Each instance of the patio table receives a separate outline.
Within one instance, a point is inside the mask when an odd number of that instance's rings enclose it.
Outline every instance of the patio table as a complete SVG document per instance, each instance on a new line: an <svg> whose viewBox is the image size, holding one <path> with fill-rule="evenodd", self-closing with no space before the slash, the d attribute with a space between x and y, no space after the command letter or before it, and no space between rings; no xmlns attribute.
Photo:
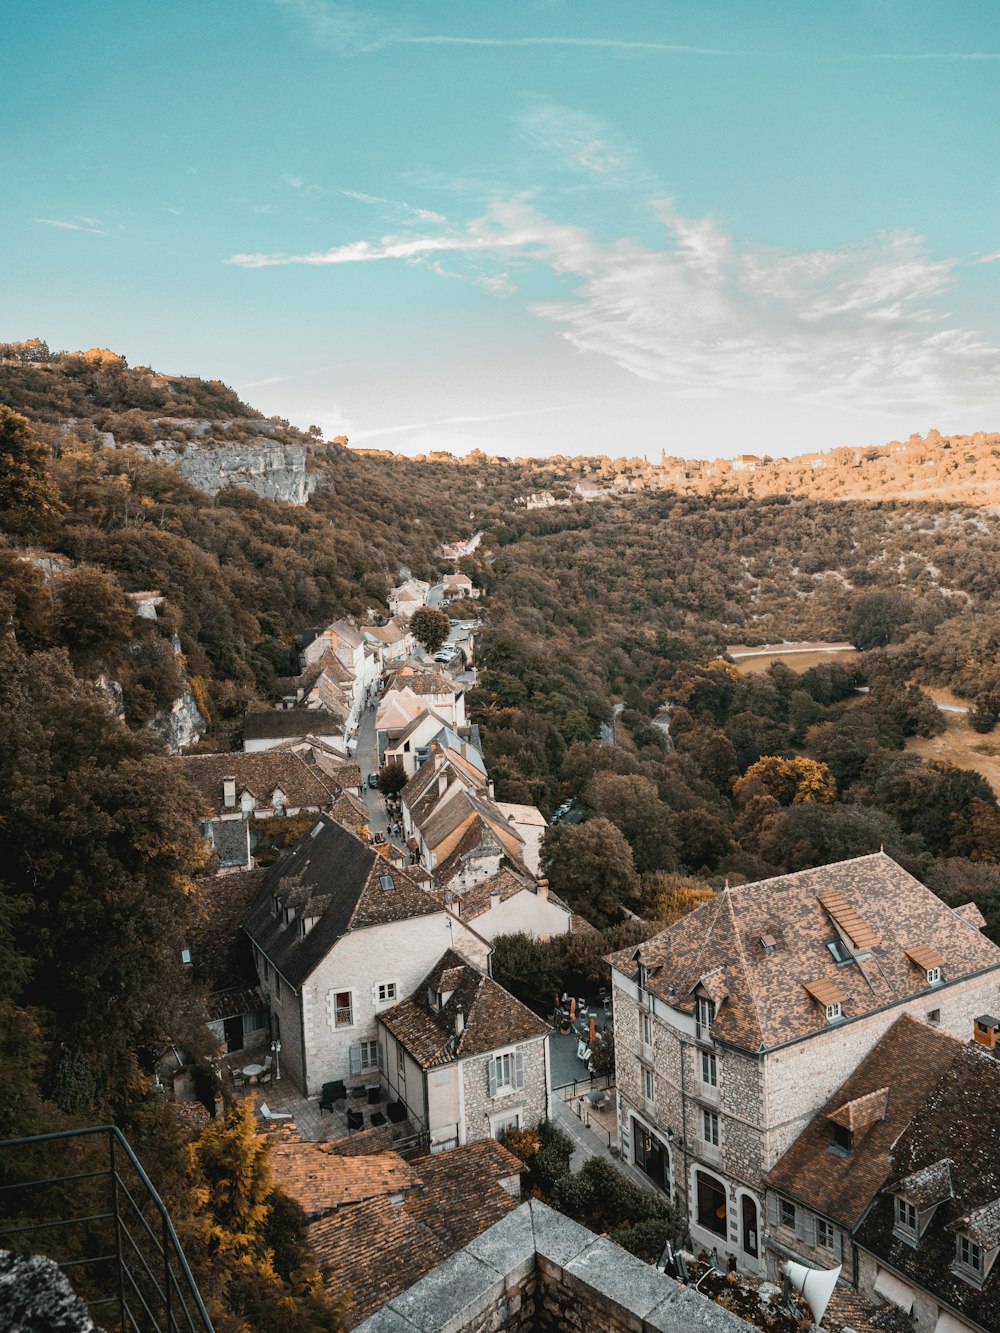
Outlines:
<svg viewBox="0 0 1000 1333"><path fill-rule="evenodd" d="M244 1067L242 1071L245 1077L252 1083L256 1083L260 1074L264 1072L265 1068L263 1064L254 1063Z"/></svg>

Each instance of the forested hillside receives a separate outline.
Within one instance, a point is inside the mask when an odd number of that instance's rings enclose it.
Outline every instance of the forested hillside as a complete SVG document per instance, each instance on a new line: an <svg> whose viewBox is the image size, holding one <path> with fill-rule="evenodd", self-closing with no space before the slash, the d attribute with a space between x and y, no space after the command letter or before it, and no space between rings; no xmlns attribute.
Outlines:
<svg viewBox="0 0 1000 1333"><path fill-rule="evenodd" d="M537 802L547 814L569 796L583 822L558 825L547 837L543 859L554 888L600 927L631 913L662 921L697 887L751 879L883 848L950 902L977 901L1000 939L1000 814L995 793L979 774L921 761L903 750L906 737L938 731L942 717L918 685L946 685L975 705L975 723L988 732L1000 713L1000 522L989 510L930 504L679 496L668 491L527 511L515 499L553 484L566 465L417 462L362 454L271 420L272 437L303 446L320 484L306 505L286 505L231 486L212 497L127 446L166 438L193 448L241 437L261 418L222 385L131 369L113 353L61 354L24 346L0 362L0 710L0 980L0 1136L112 1116L174 1189L191 1245L198 1244L181 1141L150 1086L154 1059L170 1040L198 1049L199 1001L179 960L184 923L203 850L195 831L197 804L146 725L176 697L183 672L210 724L208 745L231 746L246 702L273 697L276 678L292 669L297 635L340 615L380 615L401 567L428 579L444 571L439 545L482 528L483 545L461 564L484 591L480 686L470 695L500 799ZM853 663L741 677L722 656L728 643L847 637L864 651ZM198 1260L224 1329L254 1302L294 1298L270 1278L234 1294L209 1248ZM142 620L128 594L156 591L164 598L156 620ZM303 1277L294 1327L319 1327ZM616 744L599 743L617 705Z"/></svg>

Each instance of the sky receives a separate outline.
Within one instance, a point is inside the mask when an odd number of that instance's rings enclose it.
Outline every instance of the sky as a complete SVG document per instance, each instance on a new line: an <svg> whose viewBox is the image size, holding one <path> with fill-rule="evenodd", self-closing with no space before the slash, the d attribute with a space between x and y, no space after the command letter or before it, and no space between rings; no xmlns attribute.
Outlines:
<svg viewBox="0 0 1000 1333"><path fill-rule="evenodd" d="M542 456L556 454L713 457L743 452L778 455L906 438L913 432L1000 430L1000 6L993 0L522 0L411 0L356 6L321 0L38 1L6 11L0 103L0 341L40 336L60 350L104 346L161 371L224 380L256 408L365 447Z"/></svg>

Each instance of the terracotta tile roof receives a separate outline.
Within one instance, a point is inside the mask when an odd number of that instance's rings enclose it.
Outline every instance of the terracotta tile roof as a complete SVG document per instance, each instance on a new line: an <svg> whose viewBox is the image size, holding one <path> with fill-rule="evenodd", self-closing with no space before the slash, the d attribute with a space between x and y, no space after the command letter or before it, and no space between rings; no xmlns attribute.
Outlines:
<svg viewBox="0 0 1000 1333"><path fill-rule="evenodd" d="M393 673L387 692L391 693L397 690L409 689L416 695L441 695L452 696L462 693L461 688L457 688L454 681L441 672L430 668L421 669L405 665Z"/></svg>
<svg viewBox="0 0 1000 1333"><path fill-rule="evenodd" d="M693 990L699 980L721 966L729 989L712 1026L718 1040L755 1052L805 1037L826 1028L825 1017L804 987L824 978L844 989L843 1012L846 1021L896 1001L904 1001L927 992L926 980L904 953L912 940L933 940L944 961L944 983L1000 967L1000 950L887 856L877 854L726 890L644 944L643 961L651 970L648 989L681 1012L694 1013ZM835 892L866 926L851 925L864 938L876 937L869 962L851 961L839 967L828 946L838 936L829 912L821 902ZM633 948L609 956L615 970L635 980L639 966ZM759 941L764 934L774 936L775 948L764 950ZM850 912L834 899L843 920L852 920Z"/></svg>
<svg viewBox="0 0 1000 1333"><path fill-rule="evenodd" d="M948 1068L962 1044L941 1031L905 1015L900 1017L823 1107L766 1177L768 1187L794 1198L847 1229L856 1224L891 1173L891 1149L941 1074ZM846 1156L833 1149L832 1121L854 1131L852 1151Z"/></svg>
<svg viewBox="0 0 1000 1333"><path fill-rule="evenodd" d="M286 804L293 808L325 808L335 796L337 787L330 777L305 763L298 754L288 750L276 749L267 751L179 756L171 761L198 791L214 814L239 811L241 794L248 790L258 805L270 808L274 789L280 789L287 798ZM224 779L234 777L236 786L236 806L226 807L224 801Z"/></svg>
<svg viewBox="0 0 1000 1333"><path fill-rule="evenodd" d="M836 980L824 977L804 984L804 989L822 1006L832 1006L844 1003L848 998L848 993Z"/></svg>
<svg viewBox="0 0 1000 1333"><path fill-rule="evenodd" d="M986 924L985 917L976 904L971 902L952 909L955 915L976 929L981 930Z"/></svg>
<svg viewBox="0 0 1000 1333"><path fill-rule="evenodd" d="M441 1065L547 1035L549 1027L529 1009L497 983L470 965L455 950L448 950L437 965L411 996L379 1015L378 1019L401 1043L423 1069ZM436 1011L432 1006L427 992L447 994L450 989L453 993ZM460 1009L464 1020L464 1030L456 1036L456 1016Z"/></svg>
<svg viewBox="0 0 1000 1333"><path fill-rule="evenodd" d="M918 967L925 971L935 968L941 968L945 967L945 961L941 954L933 947L928 945L912 945L905 950L906 956L912 960Z"/></svg>
<svg viewBox="0 0 1000 1333"><path fill-rule="evenodd" d="M884 1087L847 1102L827 1114L827 1119L845 1128L855 1134L862 1132L886 1117L890 1088Z"/></svg>
<svg viewBox="0 0 1000 1333"><path fill-rule="evenodd" d="M886 1263L912 1285L920 1287L974 1325L987 1329L996 1329L996 1313L1000 1305L1000 1266L994 1265L979 1290L954 1272L957 1234L965 1234L988 1250L1000 1243L1000 1163L996 1147L1000 1131L1000 1062L988 1051L974 1043L960 1048L892 1148L894 1177L869 1210L856 1232L858 1245ZM893 1236L894 1190L916 1190L929 1204L940 1199L914 1248ZM945 1186L950 1180L951 1197L945 1196Z"/></svg>
<svg viewBox="0 0 1000 1333"><path fill-rule="evenodd" d="M332 818L337 822L348 827L358 827L367 826L370 818L368 808L360 798L349 792L345 792L337 798L331 807L329 812Z"/></svg>
<svg viewBox="0 0 1000 1333"><path fill-rule="evenodd" d="M410 1161L415 1183L399 1204L382 1195L341 1208L309 1226L308 1237L320 1266L327 1291L335 1298L347 1298L346 1327L352 1328L519 1206L518 1201L500 1182L520 1173L522 1163L491 1139Z"/></svg>
<svg viewBox="0 0 1000 1333"><path fill-rule="evenodd" d="M469 888L455 893L455 911L466 921L472 920L490 910L494 896L499 896L501 903L523 892L536 892L534 882L520 878L507 867L503 865L497 873Z"/></svg>
<svg viewBox="0 0 1000 1333"><path fill-rule="evenodd" d="M353 930L443 912L443 898L418 886L402 868L394 867L328 816L321 815L314 826L266 873L242 927L291 986L298 987L342 936ZM303 916L315 915L319 918L302 940L298 937L296 924L285 925L272 912L272 897ZM391 888L381 883L387 876L391 881Z"/></svg>
<svg viewBox="0 0 1000 1333"><path fill-rule="evenodd" d="M343 1206L382 1196L392 1196L417 1187L420 1182L412 1166L395 1152L388 1151L361 1157L342 1156L331 1152L329 1144L285 1137L273 1146L270 1157L273 1171L283 1190L299 1203L311 1220Z"/></svg>

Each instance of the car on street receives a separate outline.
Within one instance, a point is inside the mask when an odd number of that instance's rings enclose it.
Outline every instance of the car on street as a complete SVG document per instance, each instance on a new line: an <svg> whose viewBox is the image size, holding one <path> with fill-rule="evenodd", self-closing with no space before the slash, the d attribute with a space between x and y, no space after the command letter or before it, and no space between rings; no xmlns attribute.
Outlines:
<svg viewBox="0 0 1000 1333"><path fill-rule="evenodd" d="M371 789L377 789L378 785L378 772L371 772L368 776L368 787Z"/></svg>

